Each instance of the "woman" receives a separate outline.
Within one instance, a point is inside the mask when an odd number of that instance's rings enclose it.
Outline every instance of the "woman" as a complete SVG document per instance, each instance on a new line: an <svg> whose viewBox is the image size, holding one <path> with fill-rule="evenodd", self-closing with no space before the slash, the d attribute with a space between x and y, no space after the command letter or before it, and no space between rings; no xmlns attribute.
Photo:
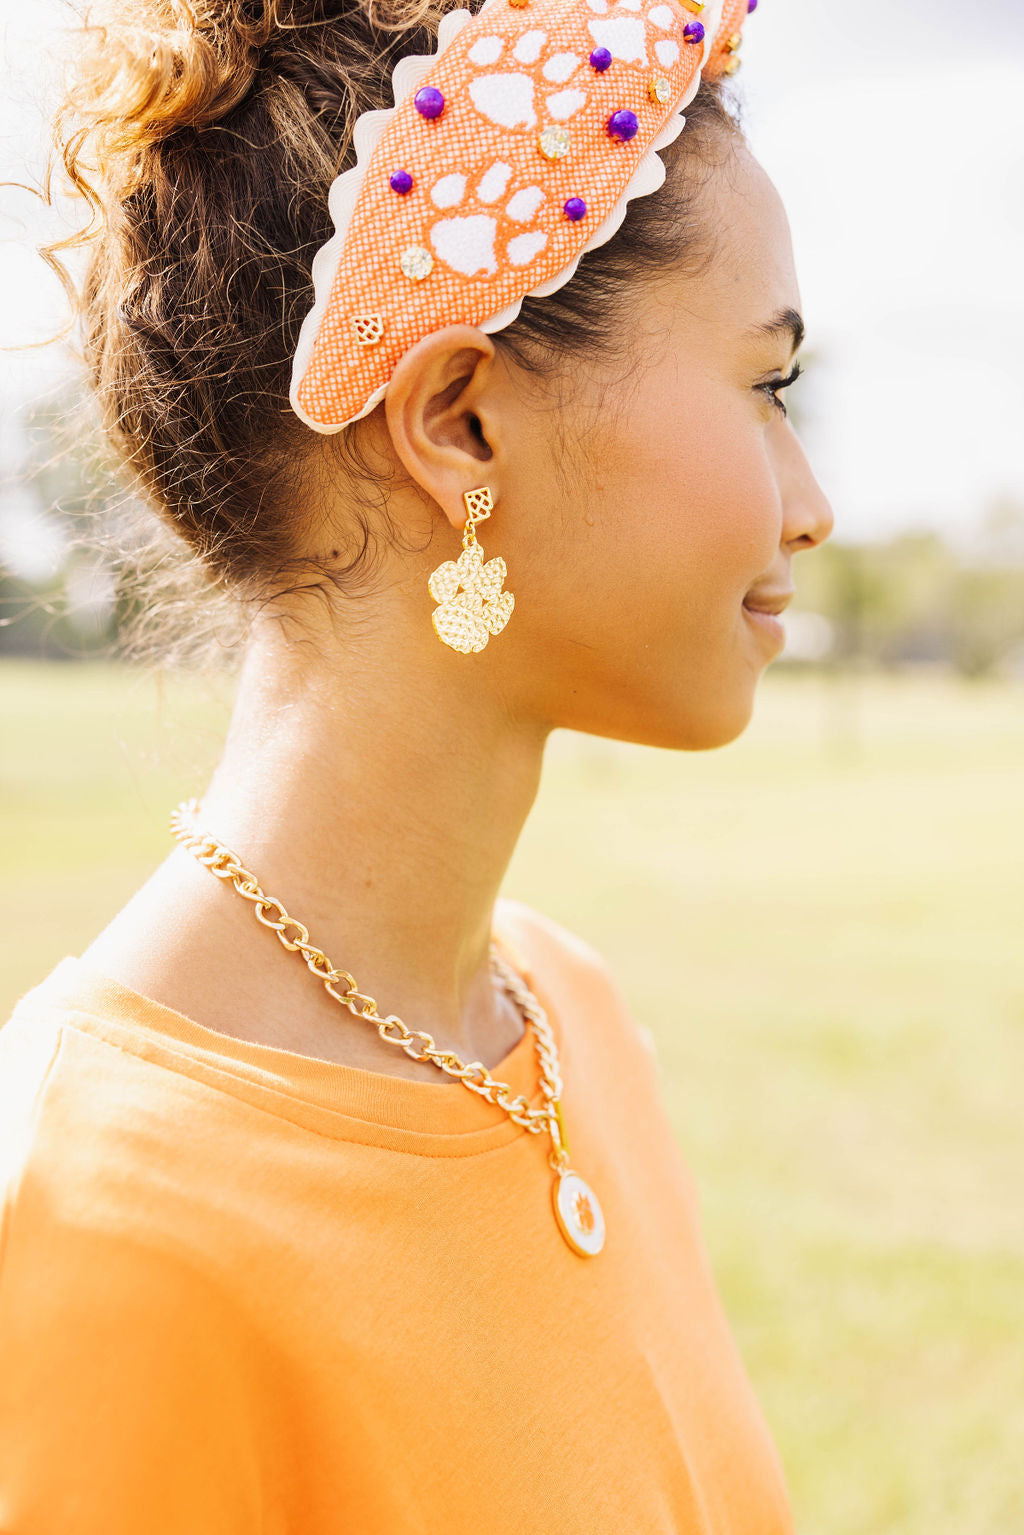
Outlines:
<svg viewBox="0 0 1024 1535"><path fill-rule="evenodd" d="M237 699L222 757L201 801L176 807L170 854L80 956L68 956L20 1002L0 1038L6 1205L0 1288L0 1525L6 1531L428 1532L625 1531L768 1535L793 1529L783 1474L717 1297L700 1233L698 1199L661 1102L656 1062L600 954L537 910L498 897L555 727L693 751L730 743L749 723L757 682L778 650L794 555L828 537L832 516L784 413L802 322L785 211L721 99L747 1L501 0L444 18L441 0L399 0L386 15L327 0L123 4L79 39L69 112L57 135L72 177L98 209L81 301L89 366L110 434L145 494L247 623Z"/></svg>

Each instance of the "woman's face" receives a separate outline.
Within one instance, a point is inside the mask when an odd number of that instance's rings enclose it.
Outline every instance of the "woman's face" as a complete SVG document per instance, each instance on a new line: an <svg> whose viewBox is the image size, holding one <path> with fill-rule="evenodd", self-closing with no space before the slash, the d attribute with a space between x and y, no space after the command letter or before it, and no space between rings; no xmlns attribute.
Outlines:
<svg viewBox="0 0 1024 1535"><path fill-rule="evenodd" d="M793 587L792 555L826 540L834 518L791 426L766 386L791 370L793 329L768 330L783 312L801 309L788 223L775 186L741 144L701 194L718 241L713 258L700 278L667 276L641 284L625 324L634 348L628 367L572 359L573 385L560 411L535 410L513 451L496 455L501 489L492 519L479 530L487 554L503 554L517 605L508 626L484 653L520 708L555 725L665 747L707 749L732 741L749 723L757 682L784 642L743 607L752 589L779 594Z"/></svg>

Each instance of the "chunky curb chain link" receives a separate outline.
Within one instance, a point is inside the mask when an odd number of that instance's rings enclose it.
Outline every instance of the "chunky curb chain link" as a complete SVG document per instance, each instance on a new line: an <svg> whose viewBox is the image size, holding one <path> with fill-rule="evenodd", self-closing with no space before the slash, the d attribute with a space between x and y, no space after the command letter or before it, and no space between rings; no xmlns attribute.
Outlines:
<svg viewBox="0 0 1024 1535"><path fill-rule="evenodd" d="M531 1024L540 1070L544 1107L534 1110L522 1094L511 1099L509 1085L495 1079L480 1061L464 1064L454 1052L439 1050L429 1032L409 1029L396 1014L381 1016L374 998L360 991L351 972L334 967L321 949L311 943L308 928L288 914L280 901L265 894L255 877L232 850L196 826L199 800L195 797L179 804L170 816L170 831L218 878L231 880L237 892L253 903L256 919L275 932L285 949L301 953L308 967L334 999L346 1006L354 1015L374 1024L381 1038L401 1048L414 1060L432 1062L481 1096L505 1110L512 1120L534 1134L548 1131L553 1142L548 1161L557 1171L568 1166L568 1144L560 1109L563 1088L555 1039L543 1007L492 942L489 953L492 969Z"/></svg>

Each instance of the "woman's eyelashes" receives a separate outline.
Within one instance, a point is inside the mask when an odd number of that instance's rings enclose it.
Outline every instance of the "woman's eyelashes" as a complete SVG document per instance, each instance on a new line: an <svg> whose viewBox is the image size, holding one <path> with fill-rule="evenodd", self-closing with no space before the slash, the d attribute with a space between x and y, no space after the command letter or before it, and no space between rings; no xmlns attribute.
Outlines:
<svg viewBox="0 0 1024 1535"><path fill-rule="evenodd" d="M778 409L784 417L788 414L785 403L780 397L780 392L793 384L800 377L803 370L800 364L796 363L789 374L784 378L768 381L755 387L764 392L774 407Z"/></svg>

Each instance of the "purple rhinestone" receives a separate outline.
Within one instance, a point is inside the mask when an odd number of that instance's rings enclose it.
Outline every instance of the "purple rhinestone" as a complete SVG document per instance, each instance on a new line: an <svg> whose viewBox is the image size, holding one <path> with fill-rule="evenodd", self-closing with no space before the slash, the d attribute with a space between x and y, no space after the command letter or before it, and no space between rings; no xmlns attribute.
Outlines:
<svg viewBox="0 0 1024 1535"><path fill-rule="evenodd" d="M406 169L399 169L392 173L389 179L390 188L397 193L405 195L411 190L413 183L412 175Z"/></svg>
<svg viewBox="0 0 1024 1535"><path fill-rule="evenodd" d="M630 140L637 132L639 125L637 115L628 109L619 109L611 114L607 121L607 130L609 135L622 141Z"/></svg>
<svg viewBox="0 0 1024 1535"><path fill-rule="evenodd" d="M688 24L683 31L684 39L688 42L695 44L703 42L705 35L705 27L701 22L697 21Z"/></svg>
<svg viewBox="0 0 1024 1535"><path fill-rule="evenodd" d="M587 210L585 201L579 197L572 197L565 202L563 211L570 220L576 221L582 219L585 215Z"/></svg>
<svg viewBox="0 0 1024 1535"><path fill-rule="evenodd" d="M610 65L612 61L612 55L609 49L605 47L598 47L589 54L589 61L594 69L599 72L606 70Z"/></svg>
<svg viewBox="0 0 1024 1535"><path fill-rule="evenodd" d="M747 7L748 14L757 9L758 0L748 0Z"/></svg>
<svg viewBox="0 0 1024 1535"><path fill-rule="evenodd" d="M425 118L432 119L439 117L444 110L445 102L442 92L434 86L424 86L417 91L414 97L414 104L417 111Z"/></svg>

